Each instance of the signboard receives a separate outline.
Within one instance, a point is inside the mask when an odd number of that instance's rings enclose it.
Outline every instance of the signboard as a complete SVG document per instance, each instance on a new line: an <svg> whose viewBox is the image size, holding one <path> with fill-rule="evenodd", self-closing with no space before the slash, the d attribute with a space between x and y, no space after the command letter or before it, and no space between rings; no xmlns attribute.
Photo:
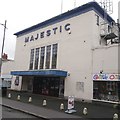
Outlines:
<svg viewBox="0 0 120 120"><path fill-rule="evenodd" d="M92 79L95 80L102 80L105 81L103 80L114 81L119 81L120 79L120 74L93 74Z"/></svg>
<svg viewBox="0 0 120 120"><path fill-rule="evenodd" d="M73 96L69 96L68 99L68 108L69 110L74 108L74 97Z"/></svg>
<svg viewBox="0 0 120 120"><path fill-rule="evenodd" d="M14 82L15 85L18 86L19 86L19 76L16 76L16 78Z"/></svg>
<svg viewBox="0 0 120 120"><path fill-rule="evenodd" d="M25 43L38 40L38 39L42 39L46 37L48 37L52 35L56 35L56 34L64 32L62 31L67 31L70 35L70 31L71 27L70 29L70 23L67 23L67 24L59 26L54 27L50 29L48 29L44 31L39 32L35 34L35 33L29 36L26 36L25 39Z"/></svg>
<svg viewBox="0 0 120 120"><path fill-rule="evenodd" d="M74 96L69 96L68 99L68 109L64 112L68 113L72 114L70 113L75 113L77 111L75 110L74 109Z"/></svg>

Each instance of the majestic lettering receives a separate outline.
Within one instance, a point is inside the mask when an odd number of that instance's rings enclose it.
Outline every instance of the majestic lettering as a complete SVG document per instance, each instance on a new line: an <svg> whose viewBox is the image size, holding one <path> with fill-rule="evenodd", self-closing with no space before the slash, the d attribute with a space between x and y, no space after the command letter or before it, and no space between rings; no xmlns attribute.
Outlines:
<svg viewBox="0 0 120 120"><path fill-rule="evenodd" d="M51 34L51 30L47 30L46 35L46 36L50 36Z"/></svg>
<svg viewBox="0 0 120 120"><path fill-rule="evenodd" d="M25 40L25 42L29 42L29 37L26 37Z"/></svg>
<svg viewBox="0 0 120 120"><path fill-rule="evenodd" d="M65 31L69 32L70 30L70 23L67 23L67 24L59 26L49 29L45 31L40 31L42 32L29 36L25 37L25 41L26 43L32 41L45 38L46 37L48 37L52 35L57 35L55 34L61 33Z"/></svg>
<svg viewBox="0 0 120 120"><path fill-rule="evenodd" d="M56 26L54 29L53 27L54 34L56 34L56 30L58 29Z"/></svg>
<svg viewBox="0 0 120 120"><path fill-rule="evenodd" d="M34 36L32 35L30 39L30 41L34 41Z"/></svg>
<svg viewBox="0 0 120 120"><path fill-rule="evenodd" d="M68 31L70 30L70 24L66 24L65 26L65 30Z"/></svg>
<svg viewBox="0 0 120 120"><path fill-rule="evenodd" d="M39 34L37 34L35 38L36 41L39 37Z"/></svg>
<svg viewBox="0 0 120 120"><path fill-rule="evenodd" d="M41 38L44 38L44 32L40 32L42 33L40 34Z"/></svg>

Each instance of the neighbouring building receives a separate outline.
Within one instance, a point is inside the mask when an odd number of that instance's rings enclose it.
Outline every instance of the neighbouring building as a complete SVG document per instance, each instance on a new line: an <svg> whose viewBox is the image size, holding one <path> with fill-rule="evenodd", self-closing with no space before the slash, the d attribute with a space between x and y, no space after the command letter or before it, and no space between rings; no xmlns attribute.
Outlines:
<svg viewBox="0 0 120 120"><path fill-rule="evenodd" d="M11 82L12 78L11 71L13 69L14 65L14 60L8 59L8 58L7 54L4 53L2 57L2 64L1 73L1 77L0 75L2 82L1 80L1 85L4 87L11 88Z"/></svg>
<svg viewBox="0 0 120 120"><path fill-rule="evenodd" d="M120 101L120 70L118 67L118 49L120 46L118 38L118 29L116 25L114 20L100 7L98 3L94 2L90 2L79 7L64 13L40 23L23 30L16 33L15 34L17 37L14 66L10 74L13 75L11 89L15 90L31 92L36 94L53 96L58 97L74 96L75 98L87 100L100 99L98 100Z"/></svg>

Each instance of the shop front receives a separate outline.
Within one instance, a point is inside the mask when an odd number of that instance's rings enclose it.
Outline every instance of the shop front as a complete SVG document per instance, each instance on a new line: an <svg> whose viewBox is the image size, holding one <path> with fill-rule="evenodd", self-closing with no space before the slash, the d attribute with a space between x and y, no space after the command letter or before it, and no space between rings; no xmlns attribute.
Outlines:
<svg viewBox="0 0 120 120"><path fill-rule="evenodd" d="M110 101L116 101L114 102L120 101L120 75L118 74L94 74L93 77L93 99L103 100Z"/></svg>
<svg viewBox="0 0 120 120"><path fill-rule="evenodd" d="M22 76L21 92L22 91L26 91L31 92L36 94L45 95L49 96L60 97L64 96L64 87L65 77L67 76L67 72L66 71L54 70L43 70L41 71L15 71L11 72L12 75L17 76Z"/></svg>
<svg viewBox="0 0 120 120"><path fill-rule="evenodd" d="M39 94L42 95L53 96L57 97L65 95L64 94L64 78L60 77L42 77L36 76L38 77L34 77L33 86L33 93Z"/></svg>

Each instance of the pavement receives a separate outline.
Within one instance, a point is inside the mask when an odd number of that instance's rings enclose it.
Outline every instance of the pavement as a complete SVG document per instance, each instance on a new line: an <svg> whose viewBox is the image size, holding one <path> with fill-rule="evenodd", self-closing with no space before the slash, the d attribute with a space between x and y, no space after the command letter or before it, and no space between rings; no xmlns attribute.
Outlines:
<svg viewBox="0 0 120 120"><path fill-rule="evenodd" d="M25 92L14 91L8 90L7 93L7 95L2 98L2 105L5 106L18 110L19 110L26 113L33 115L39 118L49 119L53 119L57 118L58 120L60 118L71 119L69 118L74 119L92 119L99 118L103 119L108 118L112 120L114 114L117 113L120 117L120 110L117 108L115 103L97 102L93 101L95 102L90 103L83 101L78 101L80 100L75 101L75 107L76 113L72 113L72 114L65 113L65 110L67 110L67 100L63 98L52 97L39 95L38 94L34 94ZM87 115L83 115L83 109L86 108L87 108L88 112ZM60 104L63 103L64 105L64 110L60 110ZM46 100L47 105L45 106L43 106L43 100ZM28 101L29 97L32 97L32 102L29 103ZM11 94L11 98L8 98L8 94L10 93ZM17 97L19 95L20 95L20 99L18 102Z"/></svg>
<svg viewBox="0 0 120 120"><path fill-rule="evenodd" d="M28 104L21 102L8 99L4 98L3 99L3 105L14 109L19 110L24 112L35 116L41 118L49 119L58 118L81 118L78 116L70 115L60 112L54 110L48 109L42 107L31 105L33 104Z"/></svg>

